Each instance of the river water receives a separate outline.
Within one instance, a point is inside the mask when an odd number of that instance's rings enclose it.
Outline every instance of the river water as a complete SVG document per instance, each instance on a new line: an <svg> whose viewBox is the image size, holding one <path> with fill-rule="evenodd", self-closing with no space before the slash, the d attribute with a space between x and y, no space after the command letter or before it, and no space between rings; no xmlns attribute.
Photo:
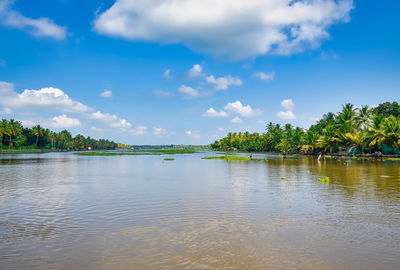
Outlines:
<svg viewBox="0 0 400 270"><path fill-rule="evenodd" d="M253 155L265 161L231 162L220 160L202 160L201 158L215 153L203 153L169 156L77 156L70 153L0 155L0 269L212 269L400 269L400 162L386 161L332 160L321 160L305 157L289 157L285 160L275 155ZM331 184L324 184L316 181L319 176L330 176ZM164 161L164 157L173 157L176 161Z"/></svg>

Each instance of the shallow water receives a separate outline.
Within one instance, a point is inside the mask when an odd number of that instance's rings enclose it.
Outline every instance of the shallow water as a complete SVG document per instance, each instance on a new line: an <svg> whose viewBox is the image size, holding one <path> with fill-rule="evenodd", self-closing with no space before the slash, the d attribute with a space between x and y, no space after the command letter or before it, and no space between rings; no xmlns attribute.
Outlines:
<svg viewBox="0 0 400 270"><path fill-rule="evenodd" d="M277 156L256 154L254 158L266 158L266 161L230 162L222 160L202 160L201 156L208 156L214 153L204 153L168 156L76 156L69 153L51 153L47 154L0 155L0 269L216 269L400 269L400 162L386 161L326 160L304 157L290 157L285 160ZM330 176L331 184L322 184L316 180L321 176ZM167 157L173 157L176 161L163 161Z"/></svg>

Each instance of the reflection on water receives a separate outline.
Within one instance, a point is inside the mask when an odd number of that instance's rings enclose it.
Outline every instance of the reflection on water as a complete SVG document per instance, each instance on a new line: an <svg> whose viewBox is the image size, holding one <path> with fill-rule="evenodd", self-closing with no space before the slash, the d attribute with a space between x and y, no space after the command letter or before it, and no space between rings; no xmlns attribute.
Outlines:
<svg viewBox="0 0 400 270"><path fill-rule="evenodd" d="M111 156L95 157L75 156L68 153L51 153L32 155L0 155L0 269L243 269L397 269L400 264L400 163L385 161L361 161L350 159L329 159L319 161L315 158L291 157L284 160L274 155L254 155L267 160L246 162L227 162L223 160L201 160L201 156L211 154L177 155L174 162L163 162L164 156ZM315 179L321 176L329 176L333 183L325 185Z"/></svg>

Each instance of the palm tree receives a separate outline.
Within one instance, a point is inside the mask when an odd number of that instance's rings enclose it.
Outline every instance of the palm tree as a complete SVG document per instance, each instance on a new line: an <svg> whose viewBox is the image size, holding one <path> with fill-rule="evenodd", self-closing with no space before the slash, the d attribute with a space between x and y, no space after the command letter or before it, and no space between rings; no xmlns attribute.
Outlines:
<svg viewBox="0 0 400 270"><path fill-rule="evenodd" d="M8 134L7 134L9 137L9 148L13 147L12 146L12 140L13 136L17 136L16 135L21 133L22 131L22 127L20 122L13 120L15 119L10 119L7 126Z"/></svg>
<svg viewBox="0 0 400 270"><path fill-rule="evenodd" d="M8 135L7 132L7 120L3 119L2 120L0 123L0 144L1 146L3 141L3 137L4 135Z"/></svg>
<svg viewBox="0 0 400 270"><path fill-rule="evenodd" d="M369 145L368 140L368 134L365 130L361 130L359 131L355 131L352 133L347 133L346 136L351 143L352 141L353 146L361 150L362 153L364 153L365 148Z"/></svg>
<svg viewBox="0 0 400 270"><path fill-rule="evenodd" d="M38 143L39 136L43 136L44 132L43 128L39 125L35 126L32 129L33 133L36 137L36 144L35 144L37 147Z"/></svg>
<svg viewBox="0 0 400 270"><path fill-rule="evenodd" d="M391 146L393 146L397 148L400 148L400 118L396 118L396 117L392 115L385 119L382 126L383 130L383 133L385 137L385 143Z"/></svg>
<svg viewBox="0 0 400 270"><path fill-rule="evenodd" d="M370 116L370 111L368 106L366 105L358 109L359 115L359 120L358 124L364 128L365 129L370 125L369 114Z"/></svg>

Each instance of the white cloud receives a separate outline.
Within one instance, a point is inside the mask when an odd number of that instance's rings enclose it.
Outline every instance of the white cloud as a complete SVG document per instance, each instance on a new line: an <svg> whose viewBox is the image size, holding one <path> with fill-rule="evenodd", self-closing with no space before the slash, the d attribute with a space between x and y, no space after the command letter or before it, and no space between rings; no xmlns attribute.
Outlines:
<svg viewBox="0 0 400 270"><path fill-rule="evenodd" d="M23 126L26 127L31 127L36 125L36 123L30 120L22 120L20 121Z"/></svg>
<svg viewBox="0 0 400 270"><path fill-rule="evenodd" d="M93 126L90 128L91 131L100 132L104 130L102 128L98 128Z"/></svg>
<svg viewBox="0 0 400 270"><path fill-rule="evenodd" d="M174 95L174 94L168 91L160 90L154 90L153 93L154 96L161 97L170 97Z"/></svg>
<svg viewBox="0 0 400 270"><path fill-rule="evenodd" d="M230 121L233 123L242 123L242 119L239 117L235 117Z"/></svg>
<svg viewBox="0 0 400 270"><path fill-rule="evenodd" d="M212 108L209 108L206 112L202 114L202 117L227 117L228 115L228 113L222 110L219 111L219 112L215 110L215 109L211 107Z"/></svg>
<svg viewBox="0 0 400 270"><path fill-rule="evenodd" d="M191 87L184 85L183 85L177 90L182 93L183 93L188 96L193 97L197 97L199 96L199 92L195 89Z"/></svg>
<svg viewBox="0 0 400 270"><path fill-rule="evenodd" d="M286 111L281 111L277 113L277 117L281 119L288 120L294 120L296 119L296 115L290 110Z"/></svg>
<svg viewBox="0 0 400 270"><path fill-rule="evenodd" d="M214 84L215 86L213 87L217 90L227 90L229 86L233 85L234 86L240 86L243 84L241 80L239 78L235 78L230 75L223 77L221 77L217 78L212 75L207 77L206 76L206 81L210 84Z"/></svg>
<svg viewBox="0 0 400 270"><path fill-rule="evenodd" d="M164 78L168 79L172 79L173 78L171 74L172 70L171 72L171 69L166 69L168 70L165 70L164 74Z"/></svg>
<svg viewBox="0 0 400 270"><path fill-rule="evenodd" d="M117 0L110 8L97 16L93 26L97 33L134 40L143 40L162 43L182 43L196 51L231 57L236 59L271 53L288 54L298 52L310 47L315 48L325 39L330 36L327 31L332 24L349 21L349 14L353 6L353 0L252 0L245 1L241 0L161 0L157 1L141 0Z"/></svg>
<svg viewBox="0 0 400 270"><path fill-rule="evenodd" d="M26 89L20 94L14 91L13 84L4 82L0 82L0 104L13 108L43 108L67 112L85 112L91 109L83 104L79 102L73 100L66 94L60 89L51 87L47 88L42 88L38 90L30 90Z"/></svg>
<svg viewBox="0 0 400 270"><path fill-rule="evenodd" d="M226 129L222 128L218 128L217 130L222 132L223 131Z"/></svg>
<svg viewBox="0 0 400 270"><path fill-rule="evenodd" d="M108 90L105 90L105 91L101 93L101 97L106 98L111 98L113 95L112 91Z"/></svg>
<svg viewBox="0 0 400 270"><path fill-rule="evenodd" d="M168 134L168 131L166 129L159 127L153 127L153 134L156 136L160 136Z"/></svg>
<svg viewBox="0 0 400 270"><path fill-rule="evenodd" d="M52 119L53 121L51 124L51 126L59 128L69 128L81 126L82 124L79 119L73 118L68 117L66 114L62 114L64 115L57 116Z"/></svg>
<svg viewBox="0 0 400 270"><path fill-rule="evenodd" d="M202 74L203 69L201 65L197 64L196 64L188 71L187 76L190 79L192 79L203 76L203 72Z"/></svg>
<svg viewBox="0 0 400 270"><path fill-rule="evenodd" d="M236 102L229 103L223 108L226 110L231 112L236 113L244 117L252 117L260 114L261 112L261 110L257 109L251 109L253 108L249 105L245 106L244 107L240 101L236 101Z"/></svg>
<svg viewBox="0 0 400 270"><path fill-rule="evenodd" d="M126 131L128 129L132 126L126 119L122 119L118 117L114 114L114 115L106 113L103 113L99 111L95 111L97 112L93 112L91 115L92 118L95 119L102 121L108 124L112 127L116 128L120 128L122 131Z"/></svg>
<svg viewBox="0 0 400 270"><path fill-rule="evenodd" d="M135 128L130 130L130 132L132 135L139 136L146 134L148 128L144 126L137 126L139 127L135 127Z"/></svg>
<svg viewBox="0 0 400 270"><path fill-rule="evenodd" d="M292 110L294 107L295 106L293 100L291 99L285 99L287 100L283 100L281 103L281 106L286 109L288 110Z"/></svg>
<svg viewBox="0 0 400 270"><path fill-rule="evenodd" d="M197 131L193 131L189 130L184 133L187 135L187 136L195 138L195 139L199 139L201 137L198 133Z"/></svg>
<svg viewBox="0 0 400 270"><path fill-rule="evenodd" d="M2 114L11 114L13 112L10 108L4 107L0 112Z"/></svg>
<svg viewBox="0 0 400 270"><path fill-rule="evenodd" d="M12 9L11 4L15 1L9 0L0 1L0 24L11 27L26 31L35 36L42 37L48 37L60 40L65 39L67 33L66 28L58 25L48 18L42 18L34 19L26 17L18 12Z"/></svg>
<svg viewBox="0 0 400 270"><path fill-rule="evenodd" d="M256 72L255 74L254 72L254 76L262 80L269 81L271 81L275 79L275 72L269 73L260 72Z"/></svg>

